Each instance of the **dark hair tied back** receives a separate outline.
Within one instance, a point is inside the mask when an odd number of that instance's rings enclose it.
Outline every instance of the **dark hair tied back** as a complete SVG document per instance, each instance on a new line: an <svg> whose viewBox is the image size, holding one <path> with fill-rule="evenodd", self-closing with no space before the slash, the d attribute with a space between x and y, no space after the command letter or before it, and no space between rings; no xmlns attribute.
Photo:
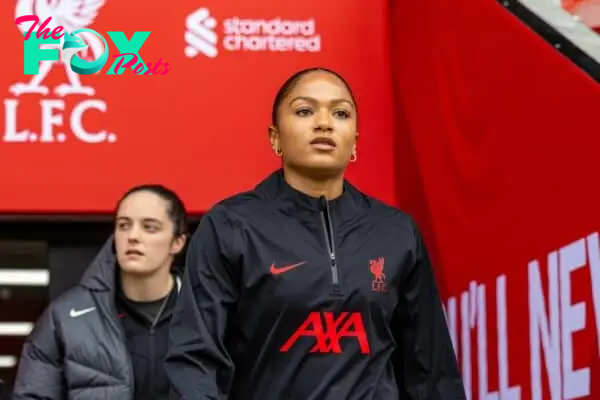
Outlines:
<svg viewBox="0 0 600 400"><path fill-rule="evenodd" d="M152 193L160 197L168 203L167 213L174 225L174 233L175 237L179 237L184 234L187 234L187 214L184 203L174 191L158 184L145 184L131 188L121 197L116 206L116 210L118 210L121 204L126 198L132 194L143 191Z"/></svg>

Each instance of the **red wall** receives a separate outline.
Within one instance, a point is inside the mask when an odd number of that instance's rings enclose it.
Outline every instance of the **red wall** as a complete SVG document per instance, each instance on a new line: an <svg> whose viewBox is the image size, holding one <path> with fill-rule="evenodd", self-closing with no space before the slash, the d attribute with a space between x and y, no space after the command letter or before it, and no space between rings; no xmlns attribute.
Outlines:
<svg viewBox="0 0 600 400"><path fill-rule="evenodd" d="M270 148L267 131L272 101L281 84L292 74L306 67L325 66L340 72L354 88L361 112L358 161L350 167L349 176L359 188L389 203L395 203L395 191L389 39L389 4L387 0L374 1L350 0L287 2L264 0L257 2L205 0L201 2L186 0L170 2L168 7L148 8L146 0L100 2L94 19L83 18L89 28L103 34L108 43L110 62L97 74L80 77L81 83L94 91L93 95L77 94L62 97L54 90L66 82L65 67L56 63L41 84L49 89L47 94L31 93L17 95L11 88L18 83L28 83L33 77L23 75L23 35L14 23L16 5L25 6L33 2L0 1L0 30L4 52L12 61L0 66L0 147L0 180L2 184L0 200L0 213L110 213L120 195L132 185L149 182L159 182L170 186L184 198L191 213L202 213L223 198L254 186L281 163ZM123 31L129 39L137 31L151 31L139 53L146 63L168 62L172 70L166 75L136 76L131 67L121 75L105 75L119 51L106 31ZM186 54L186 33L203 42L198 33L207 21L193 21L200 8L207 8L214 19L217 56L213 58L200 53L191 57ZM279 48L231 51L230 41L241 38L251 43L274 38L279 43L319 39L319 51L283 51ZM312 28L304 36L289 29L299 22L311 21ZM96 144L82 139L84 131L91 133L105 132ZM239 19L240 35L230 32ZM17 14L25 15L31 12L18 7Z"/></svg>
<svg viewBox="0 0 600 400"><path fill-rule="evenodd" d="M600 317L600 266L597 231L600 227L599 136L596 130L600 101L599 86L494 1L476 0L392 1L393 60L399 133L398 154L408 159L398 165L399 184L413 187L399 192L400 202L426 226L428 242L440 256L438 274L446 299L447 310L467 389L473 399L548 399L589 398L593 373L599 374L597 341ZM422 178L421 185L413 179L417 172ZM408 154L411 143L415 154Z"/></svg>

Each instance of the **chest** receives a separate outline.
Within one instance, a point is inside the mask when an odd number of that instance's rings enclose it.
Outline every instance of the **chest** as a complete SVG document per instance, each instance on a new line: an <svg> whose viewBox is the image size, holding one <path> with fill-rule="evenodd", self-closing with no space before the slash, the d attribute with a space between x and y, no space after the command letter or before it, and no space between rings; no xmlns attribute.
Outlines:
<svg viewBox="0 0 600 400"><path fill-rule="evenodd" d="M110 321L106 317L96 298L91 295L70 305L62 312L68 312L68 317L61 319L60 331L64 338L62 342L64 346L64 373L68 387L73 390L86 390L89 381L95 381L95 390L99 393L120 393L122 397L129 396L129 388L131 381L127 350L121 339L118 326Z"/></svg>
<svg viewBox="0 0 600 400"><path fill-rule="evenodd" d="M282 309L310 310L323 308L380 312L391 314L397 303L404 271L414 260L410 236L383 220L375 221L366 218L343 221L336 220L335 216L325 219L316 212L313 218L297 218L290 216L279 215L265 223L266 217L259 222L246 224L243 235L244 255L242 262L244 292L249 300L267 301L273 311L278 312Z"/></svg>
<svg viewBox="0 0 600 400"><path fill-rule="evenodd" d="M168 398L168 392L169 388L167 375L163 367L163 362L168 350L168 320L161 321L154 329L150 329L146 324L142 324L134 318L126 316L122 319L126 337L126 341L134 377L135 399L147 399L151 398L156 399Z"/></svg>

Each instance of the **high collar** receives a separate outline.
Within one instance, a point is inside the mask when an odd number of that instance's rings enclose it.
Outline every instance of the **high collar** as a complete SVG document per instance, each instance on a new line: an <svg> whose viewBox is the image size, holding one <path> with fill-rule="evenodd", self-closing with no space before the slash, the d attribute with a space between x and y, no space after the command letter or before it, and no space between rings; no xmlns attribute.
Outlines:
<svg viewBox="0 0 600 400"><path fill-rule="evenodd" d="M116 255L114 249L114 236L112 235L105 243L94 259L84 273L82 279L81 277L80 285L90 290L97 291L115 291L116 273Z"/></svg>
<svg viewBox="0 0 600 400"><path fill-rule="evenodd" d="M300 210L318 212L323 211L328 207L330 212L334 213L340 218L345 219L355 216L363 211L365 206L365 196L344 179L342 194L335 199L327 201L324 196L320 197L313 197L294 188L285 181L284 176L283 169L279 169L271 174L256 187L256 192L262 197L272 201L283 210L290 211Z"/></svg>

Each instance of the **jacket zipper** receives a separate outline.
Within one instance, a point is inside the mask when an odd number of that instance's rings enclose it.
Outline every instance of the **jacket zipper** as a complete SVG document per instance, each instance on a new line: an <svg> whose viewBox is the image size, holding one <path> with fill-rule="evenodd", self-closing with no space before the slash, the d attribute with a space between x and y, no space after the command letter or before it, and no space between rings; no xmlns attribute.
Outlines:
<svg viewBox="0 0 600 400"><path fill-rule="evenodd" d="M96 302L114 324L113 327L117 329L117 334L120 338L119 342L123 347L126 360L128 367L128 371L129 383L128 387L131 400L135 400L135 392L134 387L135 381L135 377L133 369L133 364L127 344L126 333L122 323L117 316L118 311L114 304L106 303L97 297Z"/></svg>
<svg viewBox="0 0 600 400"><path fill-rule="evenodd" d="M126 334L121 321L117 318L113 316L115 325L119 333L121 339L120 342L124 347L128 366L128 374L130 379L130 383L129 387L131 395L131 399L133 400L135 396L135 392L134 388L135 384L135 376L133 368L133 363L129 351L129 349L126 344ZM154 342L153 337L156 326L165 308L172 293L171 291L161 306L161 307L150 328L151 350L152 357L154 357ZM181 280L176 276L177 293L181 290ZM107 314L116 316L117 312L116 307L109 307L113 312ZM151 378L154 378L154 362L151 362Z"/></svg>
<svg viewBox="0 0 600 400"><path fill-rule="evenodd" d="M172 292L165 298L161 306L151 325L149 332L150 340L150 378L148 384L151 385L154 383L155 377L155 361L154 363L155 355L155 348L154 337L155 329L158 323L171 296Z"/></svg>
<svg viewBox="0 0 600 400"><path fill-rule="evenodd" d="M328 250L329 260L332 278L333 290L334 294L341 294L341 286L339 278L335 248L334 233L331 215L328 200L322 195L320 199L321 203L321 210L320 214L326 245Z"/></svg>
<svg viewBox="0 0 600 400"><path fill-rule="evenodd" d="M126 335L123 328L121 326L122 341L126 356L128 367L128 373L130 381L129 390L130 390L131 398L133 400L135 399L135 375L133 367L133 361L130 354L129 349L126 343L127 339L126 340Z"/></svg>

